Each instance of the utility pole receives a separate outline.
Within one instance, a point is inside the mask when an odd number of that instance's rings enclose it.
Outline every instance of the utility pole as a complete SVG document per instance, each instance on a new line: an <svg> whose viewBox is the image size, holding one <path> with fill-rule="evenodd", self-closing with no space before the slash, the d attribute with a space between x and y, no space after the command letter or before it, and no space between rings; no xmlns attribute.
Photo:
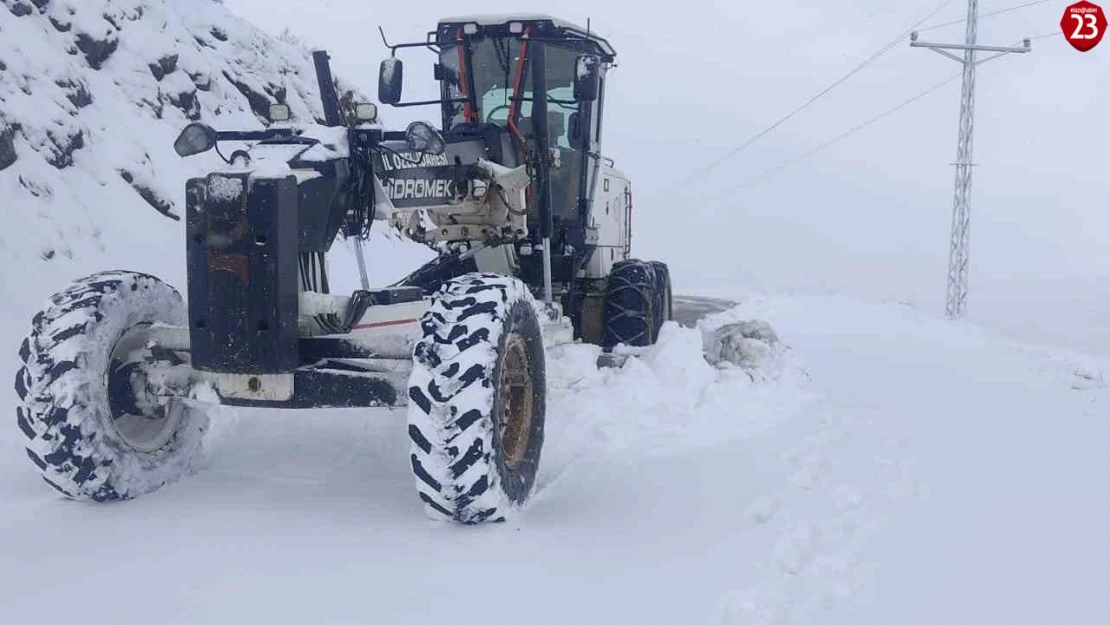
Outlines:
<svg viewBox="0 0 1110 625"><path fill-rule="evenodd" d="M968 291L970 209L970 200L973 166L973 142L976 69L978 65L1010 53L1028 53L1031 49L1031 41L1025 38L1023 47L980 46L977 39L978 0L968 0L968 13L965 44L938 44L919 41L917 31L911 34L911 46L930 49L962 64L963 72L955 182L946 305L946 314L949 319L958 319L964 316ZM976 52L993 52L994 54L981 60L976 60ZM963 51L962 57L948 50Z"/></svg>

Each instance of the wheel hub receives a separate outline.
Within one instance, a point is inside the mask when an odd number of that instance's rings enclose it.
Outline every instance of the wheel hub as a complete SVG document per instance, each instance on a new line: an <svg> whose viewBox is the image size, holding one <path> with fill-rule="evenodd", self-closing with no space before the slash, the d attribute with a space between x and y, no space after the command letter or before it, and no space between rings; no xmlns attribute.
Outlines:
<svg viewBox="0 0 1110 625"><path fill-rule="evenodd" d="M165 387L166 371L179 364L154 357L149 347L150 331L148 324L129 329L117 342L110 357L106 380L113 428L124 443L139 451L152 452L164 447L171 439L181 418L181 406L167 393L155 392L156 387Z"/></svg>
<svg viewBox="0 0 1110 625"><path fill-rule="evenodd" d="M507 339L500 366L498 389L500 412L499 429L505 465L510 470L515 470L526 456L531 440L534 403L534 388L531 362L528 356L527 343L523 336L517 333L511 333Z"/></svg>

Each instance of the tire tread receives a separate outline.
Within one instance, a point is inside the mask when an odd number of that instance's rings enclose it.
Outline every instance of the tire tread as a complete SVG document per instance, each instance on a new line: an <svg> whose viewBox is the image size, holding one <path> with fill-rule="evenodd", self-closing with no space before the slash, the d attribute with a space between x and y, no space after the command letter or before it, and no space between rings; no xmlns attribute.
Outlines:
<svg viewBox="0 0 1110 625"><path fill-rule="evenodd" d="M106 359L98 324L105 320L110 311L146 309L144 314L170 316L151 320L172 323L184 321L184 305L178 292L151 275L125 271L105 271L77 281L50 298L47 306L33 317L30 332L18 350L23 364L15 377L15 390L21 401L16 414L17 425L27 439L27 454L47 484L72 499L99 501L124 499L148 492L168 481L145 470L154 465L167 465L174 458L184 471L188 463L179 463L180 455L199 449L199 433L206 427L205 417L193 408L165 449L146 455L142 461L124 462L123 457L134 451L108 436L105 424L111 418L105 401L97 401L98 374L91 365L97 355ZM186 426L194 431L184 441L181 436ZM144 471L143 479L135 478L135 471Z"/></svg>
<svg viewBox="0 0 1110 625"><path fill-rule="evenodd" d="M534 308L532 296L522 282L513 278L492 274L469 274L445 283L421 321L424 336L415 347L409 393L409 418L410 456L416 487L426 513L433 519L469 524L503 520L514 504L504 490L493 453L493 423L488 409L480 410L474 406L491 405L495 389L491 381L497 362L498 334L491 334L491 328L501 328L514 306L523 302Z"/></svg>

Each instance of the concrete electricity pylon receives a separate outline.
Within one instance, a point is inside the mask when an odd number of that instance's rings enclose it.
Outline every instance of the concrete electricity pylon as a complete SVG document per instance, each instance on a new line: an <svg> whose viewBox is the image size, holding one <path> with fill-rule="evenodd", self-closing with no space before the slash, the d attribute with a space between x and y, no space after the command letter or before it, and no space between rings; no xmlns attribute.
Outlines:
<svg viewBox="0 0 1110 625"><path fill-rule="evenodd" d="M1023 47L980 46L977 41L978 0L969 0L965 44L938 44L919 41L917 31L911 34L911 46L930 49L962 64L963 72L957 155L955 165L956 169L946 306L946 316L951 319L958 319L964 316L968 291L970 209L970 199L973 165L973 141L976 67L980 64L1010 53L1028 53L1031 49L1030 39L1025 39ZM980 60L976 59L976 52L994 52L991 56ZM948 50L963 51L962 57Z"/></svg>

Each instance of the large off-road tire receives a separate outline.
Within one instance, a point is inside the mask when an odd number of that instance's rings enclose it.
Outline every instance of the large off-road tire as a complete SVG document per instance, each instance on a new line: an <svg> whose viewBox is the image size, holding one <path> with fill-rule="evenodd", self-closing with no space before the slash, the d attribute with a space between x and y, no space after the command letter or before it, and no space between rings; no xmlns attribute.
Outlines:
<svg viewBox="0 0 1110 625"><path fill-rule="evenodd" d="M152 491L185 475L198 451L208 422L203 412L176 400L159 399L146 393L147 381L134 355L146 347L135 339L135 332L155 324L186 325L185 306L176 290L150 275L119 271L98 273L75 282L51 298L48 306L33 317L31 332L19 348L23 366L16 374L15 389L21 402L17 409L17 425L25 436L28 455L47 483L68 497L99 502L132 498Z"/></svg>
<svg viewBox="0 0 1110 625"><path fill-rule="evenodd" d="M620 344L632 346L647 346L655 343L659 325L657 321L660 300L654 266L648 262L631 259L615 263L607 280L603 309L603 326L604 330L602 346L608 349Z"/></svg>
<svg viewBox="0 0 1110 625"><path fill-rule="evenodd" d="M668 266L660 261L651 261L655 278L656 305L654 310L655 320L655 335L657 339L662 323L673 319L673 302L671 280Z"/></svg>
<svg viewBox="0 0 1110 625"><path fill-rule="evenodd" d="M422 319L423 338L416 344L409 386L408 429L411 441L411 465L419 495L430 518L468 524L502 520L526 502L533 488L544 439L546 385L543 337L533 297L521 281L505 276L474 273L447 281Z"/></svg>

